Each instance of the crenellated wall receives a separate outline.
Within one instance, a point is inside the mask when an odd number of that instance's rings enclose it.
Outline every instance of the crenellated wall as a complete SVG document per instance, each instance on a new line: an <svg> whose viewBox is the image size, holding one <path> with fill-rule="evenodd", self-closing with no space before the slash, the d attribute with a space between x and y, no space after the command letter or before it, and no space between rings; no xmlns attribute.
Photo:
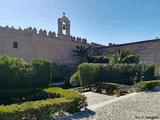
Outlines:
<svg viewBox="0 0 160 120"><path fill-rule="evenodd" d="M150 40L137 42L125 44L115 45L103 47L99 47L96 51L104 55L110 54L115 52L119 49L123 48L127 48L132 50L138 53L139 53L140 57L140 61L151 64L155 64L155 75L160 75L160 39L152 39L154 40Z"/></svg>
<svg viewBox="0 0 160 120"><path fill-rule="evenodd" d="M71 36L61 35L51 31L47 32L46 30L42 30L42 29L38 30L35 28L30 27L22 30L21 28L17 29L13 28L15 27L11 27L5 26L7 27L0 27L0 55L4 55L13 56L25 59L25 60L29 61L33 58L37 57L50 59L51 60L57 63L59 63L75 65L79 62L77 57L75 57L73 52L72 52L76 47L81 45L90 46L97 52L103 54L103 55L110 54L118 50L118 48L127 48L132 50L135 51L140 54L140 60L146 63L153 64L155 64L155 75L160 75L160 39L149 40L145 41L131 43L118 45L104 46L100 45L96 43L87 43L87 40L83 38ZM18 48L13 48L13 43L15 42L19 43L18 44Z"/></svg>
<svg viewBox="0 0 160 120"><path fill-rule="evenodd" d="M32 28L30 27L26 29L15 29L14 27L10 27L6 26L7 27L0 27L0 54L2 55L6 55L18 57L23 58L26 60L30 61L32 58L37 57L46 58L54 61L57 63L71 64L75 64L79 61L78 60L73 54L72 50L76 48L76 46L81 45L89 46L91 44L87 43L87 41L86 39L77 37L77 38L72 36L58 35L54 32L50 31L48 32L45 30L40 29L39 32L36 28ZM13 48L13 42L17 42L18 44L18 48Z"/></svg>
<svg viewBox="0 0 160 120"><path fill-rule="evenodd" d="M26 28L22 30L21 28L17 29L13 28L15 27L10 27L8 26L4 27L0 26L0 32L5 33L13 33L18 34L31 35L42 36L47 38L47 37L51 38L62 39L70 38L71 41L75 42L84 43L82 44L87 44L87 40L84 38L77 37L77 38L73 36L67 36L63 35L62 37L62 35L60 36L56 34L57 33L51 31L47 32L46 30L41 30L43 29L38 30L35 28L31 28L33 27Z"/></svg>

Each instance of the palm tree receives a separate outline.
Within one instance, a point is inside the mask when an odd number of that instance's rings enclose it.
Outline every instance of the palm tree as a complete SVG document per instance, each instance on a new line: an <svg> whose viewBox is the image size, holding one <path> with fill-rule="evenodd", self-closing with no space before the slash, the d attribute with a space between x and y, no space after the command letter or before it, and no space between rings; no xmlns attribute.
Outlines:
<svg viewBox="0 0 160 120"><path fill-rule="evenodd" d="M128 63L129 64L134 63L138 63L139 61L139 55L132 51L128 49L118 49L117 53L109 55L110 63Z"/></svg>
<svg viewBox="0 0 160 120"><path fill-rule="evenodd" d="M90 52L90 48L87 46L88 47L84 46L77 46L75 50L71 50L75 53L74 56L76 56L80 57L81 62L86 62L87 60L87 63L89 58Z"/></svg>

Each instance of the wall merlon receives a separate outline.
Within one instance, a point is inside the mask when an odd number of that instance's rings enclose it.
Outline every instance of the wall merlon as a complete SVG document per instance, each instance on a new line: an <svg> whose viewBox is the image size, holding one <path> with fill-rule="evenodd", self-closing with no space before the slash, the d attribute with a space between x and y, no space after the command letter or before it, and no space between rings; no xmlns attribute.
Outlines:
<svg viewBox="0 0 160 120"><path fill-rule="evenodd" d="M82 43L87 44L87 39L83 38L82 41Z"/></svg>
<svg viewBox="0 0 160 120"><path fill-rule="evenodd" d="M23 32L26 33L34 33L32 27L31 27L24 29Z"/></svg>
<svg viewBox="0 0 160 120"><path fill-rule="evenodd" d="M56 37L56 33L51 31L48 32L48 37L55 38Z"/></svg>
<svg viewBox="0 0 160 120"><path fill-rule="evenodd" d="M80 43L84 44L88 44L87 41L87 39L78 37L76 38L75 36L71 36L71 41Z"/></svg>
<svg viewBox="0 0 160 120"><path fill-rule="evenodd" d="M78 38L77 36L76 41L80 43L81 42L81 38L79 36Z"/></svg>
<svg viewBox="0 0 160 120"><path fill-rule="evenodd" d="M75 41L76 40L75 36L72 36L71 39L71 41Z"/></svg>
<svg viewBox="0 0 160 120"><path fill-rule="evenodd" d="M35 28L33 28L33 33L36 34L37 34L37 29Z"/></svg>
<svg viewBox="0 0 160 120"><path fill-rule="evenodd" d="M38 35L40 35L46 37L47 35L47 31L45 30L40 29Z"/></svg>

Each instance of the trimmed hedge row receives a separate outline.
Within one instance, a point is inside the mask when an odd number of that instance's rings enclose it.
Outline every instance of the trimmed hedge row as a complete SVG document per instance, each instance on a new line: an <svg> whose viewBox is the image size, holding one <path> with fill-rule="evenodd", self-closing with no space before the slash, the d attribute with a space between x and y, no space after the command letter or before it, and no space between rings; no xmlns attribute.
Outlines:
<svg viewBox="0 0 160 120"><path fill-rule="evenodd" d="M134 80L136 80L136 82L140 81L142 79L146 80L153 79L154 77L154 65L138 64L98 64L84 63L80 65L79 65L78 69L79 73L79 77L81 85L83 86L87 86L88 87L92 84L100 83L101 82L105 82L114 83L130 85L134 84Z"/></svg>
<svg viewBox="0 0 160 120"><path fill-rule="evenodd" d="M31 72L32 75L30 80L30 84L29 88L31 85L31 88L36 87L47 87L51 81L50 80L51 64L52 64L50 60L45 59L41 58L33 58L31 63L32 71L31 70L32 74Z"/></svg>
<svg viewBox="0 0 160 120"><path fill-rule="evenodd" d="M24 60L12 57L2 56L0 56L0 88L3 89L9 88L10 89L12 88L29 87L30 80L32 75L31 73L32 69L31 65L24 61Z"/></svg>
<svg viewBox="0 0 160 120"><path fill-rule="evenodd" d="M86 97L78 93L71 90L65 90L60 88L52 89L54 88L51 88L47 89L42 90L48 94L55 94L61 96L59 97L63 97L67 99L71 99L73 103L72 104L70 108L67 110L70 112L75 112L79 111L79 110L87 105L86 102Z"/></svg>
<svg viewBox="0 0 160 120"><path fill-rule="evenodd" d="M36 58L32 59L31 63L29 63L23 60L23 59L12 57L4 56L0 56L0 89L19 89L36 88L47 87L50 82L51 82L50 78L51 70L51 66L53 67L52 72L52 81L61 81L65 80L66 81L69 77L69 71L67 67L63 65L57 65L53 63L49 60L41 58Z"/></svg>
<svg viewBox="0 0 160 120"><path fill-rule="evenodd" d="M20 105L15 104L6 106L1 105L0 108L0 119L3 120L18 120L25 119L27 120L35 118L39 120L48 119L52 111L56 112L57 111L64 110L67 105L71 103L71 100L68 100L64 98L59 98L57 99L50 99L38 101L32 102L27 102Z"/></svg>
<svg viewBox="0 0 160 120"><path fill-rule="evenodd" d="M21 103L23 104L19 104L5 105L7 106L1 105L0 108L0 120L19 120L23 118L24 119L32 119L34 118L39 120L50 119L53 117L55 113L62 111L68 112L71 113L76 112L83 108L87 105L86 102L86 97L80 94L70 90L66 90L59 88L50 88L46 89L43 89L42 92L48 95L55 95L60 98L53 98L55 99L49 98L45 100L41 100L28 102ZM51 116L52 114L52 117Z"/></svg>
<svg viewBox="0 0 160 120"><path fill-rule="evenodd" d="M16 89L20 88L21 89L31 88L42 87L46 87L49 83L49 77L50 71L51 61L45 59L37 58L33 59L31 63L28 63L22 59L13 57L4 56L0 56L0 89Z"/></svg>
<svg viewBox="0 0 160 120"><path fill-rule="evenodd" d="M63 64L59 65L61 64L53 64L53 68L52 71L53 69L52 74L52 82L65 81L69 80L70 72L69 66L68 68L67 66Z"/></svg>
<svg viewBox="0 0 160 120"><path fill-rule="evenodd" d="M151 81L143 81L136 84L135 87L140 89L141 91L146 90L150 90L157 86L160 86L160 80L153 80Z"/></svg>
<svg viewBox="0 0 160 120"><path fill-rule="evenodd" d="M31 99L30 100L34 98L35 99L37 98L36 95L37 94L39 93L41 89L33 88L35 89L6 89L0 90L0 97L1 95L0 100L0 104L6 104L4 105L9 104L18 103L16 102L20 103L26 100L27 98L27 100Z"/></svg>

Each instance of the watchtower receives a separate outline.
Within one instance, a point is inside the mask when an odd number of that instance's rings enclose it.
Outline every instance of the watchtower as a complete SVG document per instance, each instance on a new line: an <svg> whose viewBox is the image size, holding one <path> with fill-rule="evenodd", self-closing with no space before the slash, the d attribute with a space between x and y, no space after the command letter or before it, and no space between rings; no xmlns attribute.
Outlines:
<svg viewBox="0 0 160 120"><path fill-rule="evenodd" d="M59 18L58 21L58 35L61 35L70 36L70 20L65 16L65 12L63 12L63 17Z"/></svg>

